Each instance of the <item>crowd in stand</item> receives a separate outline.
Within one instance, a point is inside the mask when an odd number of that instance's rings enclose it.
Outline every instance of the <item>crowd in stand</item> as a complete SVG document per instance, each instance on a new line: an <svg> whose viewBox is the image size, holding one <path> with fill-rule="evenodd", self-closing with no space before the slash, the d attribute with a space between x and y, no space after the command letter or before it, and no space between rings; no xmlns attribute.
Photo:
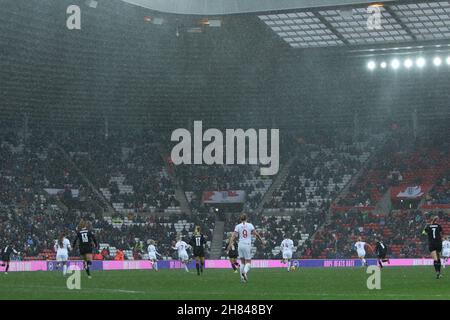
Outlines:
<svg viewBox="0 0 450 320"><path fill-rule="evenodd" d="M338 202L340 206L358 206L360 207L375 206L385 192L392 186L397 186L401 184L411 184L408 186L414 186L422 184L433 184L437 178L441 176L443 170L447 169L450 170L450 157L448 143L448 137L442 136L438 136L433 139L426 137L415 140L409 140L405 141L403 132L396 132L394 135L390 136L378 153L376 158L368 169L364 171L356 183L350 189L348 194ZM433 190L430 201L433 203L441 203L446 201L448 189L448 181L444 176Z"/></svg>
<svg viewBox="0 0 450 320"><path fill-rule="evenodd" d="M358 258L354 248L354 244L359 236L373 248L377 238L381 238L389 248L389 256L393 258L424 257L428 256L427 239L422 233L426 223L430 220L431 214L418 210L393 211L387 215L379 215L367 212L354 211L339 213L335 213L332 218L316 236L311 246L311 257L316 258ZM440 223L445 225L450 221L449 216L439 211ZM368 251L369 256L375 257L373 252Z"/></svg>
<svg viewBox="0 0 450 320"><path fill-rule="evenodd" d="M78 223L82 218L92 222L93 231L98 241L106 245L106 249L112 247L122 250L132 250L136 258L142 258L146 252L148 239L156 240L159 252L165 257L174 257L173 243L178 235L182 236L187 243L194 228L185 228L180 231L176 231L175 224L181 219L187 219L192 224L200 226L207 239L211 240L211 230L214 225L214 221L211 217L203 216L198 216L190 218L182 215L169 215L160 217L152 216L144 217L136 215L130 218L131 224L123 224L118 227L102 219L98 219L94 216L76 211L64 212L55 206L40 208L32 206L19 213L4 209L0 211L0 232L1 236L0 245L11 244L20 252L23 258L31 257L48 258L53 249L54 242L61 234L65 234L69 239L73 241ZM77 249L70 256L78 256ZM124 219L117 215L116 219ZM112 255L109 259L114 259Z"/></svg>
<svg viewBox="0 0 450 320"><path fill-rule="evenodd" d="M191 166L182 166L177 167L176 172L178 178L184 190L190 192L189 202L194 210L200 212L207 212L208 208L202 204L202 196L205 191L219 191L236 190L244 191L246 195L245 202L245 209L252 210L256 208L260 203L265 192L272 181L270 177L263 177L259 175L259 166L245 165L239 165L231 166L227 165Z"/></svg>
<svg viewBox="0 0 450 320"><path fill-rule="evenodd" d="M77 223L82 217L90 219L100 243L106 244L108 249L132 250L134 258L142 258L149 239L156 239L158 250L166 257L173 257L172 243L180 232L187 241L193 224L201 226L208 239L212 240L213 217L201 201L203 192L209 190L244 190L247 195L243 210L250 212L259 206L272 178L261 177L257 166L244 165L228 166L179 166L175 168L175 178L166 168L158 140L153 132L99 134L87 132L66 133L59 135L36 131L31 136L3 131L0 136L0 246L8 240L26 257L39 256L45 259L44 251L52 248L54 240L63 232L73 239ZM334 214L330 222L324 225L330 204L360 169L373 151L373 143L335 143L309 144L293 139L294 147L284 152L282 157L294 160L284 183L265 207L264 215L251 215L249 219L267 242L266 247L255 241L255 259L280 259L279 245L286 234L292 239L297 249L294 257L313 258L343 258L356 256L352 245L359 235L369 242L373 244L376 236L381 236L392 249L391 257L416 257L426 254L425 242L420 233L428 217L420 210L392 212L388 215L379 215L354 209ZM389 187L408 180L416 183L438 181L426 198L428 204L450 204L450 174L448 149L445 145L421 141L411 144L402 144L400 137L389 141L369 168L349 189L348 195L338 202L342 206L372 206ZM192 217L180 215L144 215L153 210L161 214L169 207L178 207L173 182L177 178L183 190L191 192L190 204L196 214ZM122 220L125 214L132 223L118 225L104 219L93 209L100 202L98 192L116 209L114 219ZM225 233L231 232L238 221L237 215L226 219ZM292 216L279 216L269 210L290 209L296 210ZM187 220L189 227L176 229L179 220ZM46 189L60 190L59 196L52 196ZM449 222L447 216L441 213L444 223ZM430 174L429 169L437 171Z"/></svg>
<svg viewBox="0 0 450 320"><path fill-rule="evenodd" d="M0 224L1 244L5 245L6 242L12 245L21 252L23 257L38 256L43 250L53 248L54 240L59 238L60 234L64 233L68 235L73 233L80 218L76 212L64 212L55 207L36 207L33 202L28 208L22 211L18 212L3 209L0 213Z"/></svg>
<svg viewBox="0 0 450 320"><path fill-rule="evenodd" d="M328 208L331 202L349 181L352 176L357 172L367 158L370 150L366 144L357 144L343 145L341 144L334 147L324 147L317 145L303 145L300 155L291 166L289 174L281 188L274 195L270 202L265 204L265 208Z"/></svg>
<svg viewBox="0 0 450 320"><path fill-rule="evenodd" d="M281 259L280 245L284 238L288 237L293 240L296 250L294 254L294 258L301 258L311 245L310 238L325 221L326 211L318 209L311 209L308 212L293 216L255 215L257 214L250 215L249 222L253 224L261 236L266 241L266 245L262 245L258 240L254 242L255 249L254 256L255 259ZM226 220L225 228L224 243L226 242L234 228L239 222L239 215L231 215ZM223 256L227 255L224 251Z"/></svg>
<svg viewBox="0 0 450 320"><path fill-rule="evenodd" d="M426 201L428 205L437 204L450 205L450 168L443 177L439 179L435 186L431 189L427 197Z"/></svg>
<svg viewBox="0 0 450 320"><path fill-rule="evenodd" d="M157 137L152 131L141 131L134 133L115 132L107 136L96 133L85 133L81 136L67 134L61 143L65 151L69 153L76 165L103 194L114 207L117 203L117 210L127 212L141 212L154 210L160 212L169 207L178 207L179 203L175 196L175 192L160 151Z"/></svg>
<svg viewBox="0 0 450 320"><path fill-rule="evenodd" d="M148 242L151 239L155 241L158 251L162 256L176 258L175 253L177 252L172 249L173 243L179 234L188 244L194 228L190 225L200 226L203 234L209 242L213 236L211 230L215 226L213 217L206 215L201 215L190 217L183 215L154 216L144 217L136 215L129 219L129 224L122 223L120 227L101 219L97 220L93 223L93 227L98 231L96 233L101 243L109 244L108 246L123 250L133 250L136 259L140 259L145 255ZM176 223L182 220L190 222L181 230L176 230ZM119 216L113 219L121 221L123 218Z"/></svg>
<svg viewBox="0 0 450 320"><path fill-rule="evenodd" d="M111 189L111 203L119 201L124 202L126 207L139 211L146 205L155 207L160 210L178 204L168 175L164 173L161 157L151 133L121 135L106 137L89 131L72 133L68 132L56 135L49 132L35 131L28 135L11 131L1 131L0 136L0 229L1 233L0 246L7 242L13 243L24 256L35 256L53 247L53 241L62 232L69 234L73 233L76 223L84 213L96 211L88 204L95 203L98 207L99 199L94 195L84 176L94 183L93 188L100 187L104 184ZM148 226L123 227L119 232L111 227L100 224L104 228L99 228L100 236L114 244L126 247L133 247L131 242L136 234L143 238ZM125 176L124 184L132 185L132 193L121 193L118 189L117 183L111 181L111 177L120 174ZM158 235L159 225L151 229ZM173 241L176 237L172 232ZM50 189L57 190L51 193ZM204 232L210 232L208 228Z"/></svg>
<svg viewBox="0 0 450 320"><path fill-rule="evenodd" d="M260 204L264 195L269 188L273 181L273 176L260 176L260 165L248 165L181 165L176 167L176 174L184 190L188 192L188 200L195 211L204 212L208 212L208 207L203 205L202 200L203 191L211 191L240 190L245 191L246 197L244 206L239 209L249 212L254 211ZM292 158L296 157L302 142L297 137L297 133L290 131L282 131L279 137L279 142L280 168Z"/></svg>

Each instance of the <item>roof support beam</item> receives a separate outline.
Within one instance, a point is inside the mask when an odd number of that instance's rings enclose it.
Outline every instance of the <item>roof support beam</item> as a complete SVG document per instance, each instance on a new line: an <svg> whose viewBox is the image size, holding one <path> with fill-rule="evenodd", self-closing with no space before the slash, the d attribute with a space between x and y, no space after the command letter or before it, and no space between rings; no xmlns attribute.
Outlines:
<svg viewBox="0 0 450 320"><path fill-rule="evenodd" d="M415 35L411 30L400 18L389 6L385 6L384 8L392 17L407 33L415 42L417 39L416 35Z"/></svg>
<svg viewBox="0 0 450 320"><path fill-rule="evenodd" d="M337 30L332 26L332 24L327 21L319 12L315 11L313 11L313 14L335 35L346 45L350 45L349 41Z"/></svg>

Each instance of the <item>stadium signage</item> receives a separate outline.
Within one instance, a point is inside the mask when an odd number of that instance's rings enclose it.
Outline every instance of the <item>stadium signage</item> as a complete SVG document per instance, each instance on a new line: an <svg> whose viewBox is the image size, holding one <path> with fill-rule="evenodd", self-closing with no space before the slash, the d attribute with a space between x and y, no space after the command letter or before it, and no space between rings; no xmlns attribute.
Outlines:
<svg viewBox="0 0 450 320"><path fill-rule="evenodd" d="M261 165L260 172L261 175L274 175L278 173L279 167L279 129L270 129L270 156L268 153L269 144L268 137L268 129L248 129L245 131L242 129L226 129L224 134L219 129L211 128L203 132L203 126L202 121L194 121L194 127L193 134L187 129L181 128L174 130L171 135L171 142L178 142L173 148L171 152L171 159L174 165L186 164L207 165L220 164L235 165L233 164L242 165L248 164L255 165ZM210 142L208 143L203 150L203 142Z"/></svg>
<svg viewBox="0 0 450 320"><path fill-rule="evenodd" d="M355 265L355 261L353 260L325 260L323 264L324 267L354 267Z"/></svg>
<svg viewBox="0 0 450 320"><path fill-rule="evenodd" d="M292 260L292 264L301 268L329 268L352 267L361 267L361 259L334 260L314 259L303 259L301 260ZM131 263L127 263L130 261L116 261L112 260L106 261L102 261L94 260L91 270L97 271L102 270L124 270L131 269L148 270L152 269L152 262L148 260L136 260ZM12 261L10 267L10 272L54 271L58 269L55 268L57 261L34 260L36 261ZM390 264L385 267L399 267L428 266L433 265L433 259L416 258L416 259L411 258L409 259L390 259ZM279 260L252 260L252 268L284 268L287 266ZM207 269L229 269L230 267L228 260L206 260L205 265ZM179 269L184 266L177 260L161 260L158 265L160 269ZM83 269L83 261L70 260L67 268L72 270ZM377 259L367 259L368 265L377 265ZM195 268L195 261L191 261L188 266L190 269ZM446 265L450 267L450 260Z"/></svg>
<svg viewBox="0 0 450 320"><path fill-rule="evenodd" d="M245 191L241 190L230 190L226 191L204 191L203 194L202 199L204 203L244 203L245 201L246 195Z"/></svg>

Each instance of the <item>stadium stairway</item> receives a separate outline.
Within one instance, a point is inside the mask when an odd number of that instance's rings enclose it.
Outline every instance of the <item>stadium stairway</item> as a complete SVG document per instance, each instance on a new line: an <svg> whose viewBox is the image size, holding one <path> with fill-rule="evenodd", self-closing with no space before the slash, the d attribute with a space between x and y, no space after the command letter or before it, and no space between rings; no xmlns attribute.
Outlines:
<svg viewBox="0 0 450 320"><path fill-rule="evenodd" d="M75 163L67 152L60 146L55 144L55 146L61 153L70 164L77 172L87 185L92 191L98 201L103 204L102 208L107 208L108 213L111 214L115 212L115 210L108 201L103 195L93 184L79 168Z"/></svg>
<svg viewBox="0 0 450 320"><path fill-rule="evenodd" d="M337 205L340 200L346 197L348 193L351 186L355 184L358 180L366 171L369 167L372 162L377 158L382 150L383 146L385 145L386 141L385 136L382 141L378 146L371 154L364 163L360 169L349 181L331 203L330 207L327 212L327 216L325 220L324 224L318 227L316 231L311 235L310 240L312 243L315 239L316 235L320 233L324 228L326 224L330 223L333 214L332 210L333 206Z"/></svg>
<svg viewBox="0 0 450 320"><path fill-rule="evenodd" d="M355 185L360 177L369 169L371 163L380 156L380 152L383 150L383 146L384 146L386 142L384 139L383 142L379 144L377 148L371 154L363 164L359 171L357 172L347 184L337 196L332 203L331 206L337 205L340 200L345 198L349 192L351 186Z"/></svg>
<svg viewBox="0 0 450 320"><path fill-rule="evenodd" d="M158 147L160 155L163 161L168 173L170 179L174 187L175 191L175 197L179 204L182 212L191 215L192 213L191 207L186 197L186 195L177 178L176 175L170 165L166 160L170 157L170 153L166 150L165 150L163 146L159 144Z"/></svg>
<svg viewBox="0 0 450 320"><path fill-rule="evenodd" d="M53 200L54 200L56 205L62 212L67 213L68 211L68 207L58 198L60 197L54 197ZM42 196L46 197L48 196L47 192L43 189L42 188L38 188L37 191Z"/></svg>
<svg viewBox="0 0 450 320"><path fill-rule="evenodd" d="M383 196L378 202L376 205L374 212L374 213L379 214L388 214L392 209L392 203L390 193L391 195L391 188L388 188L388 189Z"/></svg>
<svg viewBox="0 0 450 320"><path fill-rule="evenodd" d="M273 195L273 193L279 189L282 186L286 179L289 173L291 167L295 160L295 157L292 157L285 166L283 166L279 173L274 180L272 184L264 195L262 199L255 212L256 214L260 214L263 212L264 206L264 205L272 199Z"/></svg>
<svg viewBox="0 0 450 320"><path fill-rule="evenodd" d="M177 184L175 186L175 198L179 201L180 205L181 211L185 213L192 214L190 205L189 204L186 198L186 196L184 192L181 187Z"/></svg>
<svg viewBox="0 0 450 320"><path fill-rule="evenodd" d="M225 223L224 221L215 221L215 226L212 237L210 253L210 258L213 259L218 259L222 256L223 248L224 229Z"/></svg>

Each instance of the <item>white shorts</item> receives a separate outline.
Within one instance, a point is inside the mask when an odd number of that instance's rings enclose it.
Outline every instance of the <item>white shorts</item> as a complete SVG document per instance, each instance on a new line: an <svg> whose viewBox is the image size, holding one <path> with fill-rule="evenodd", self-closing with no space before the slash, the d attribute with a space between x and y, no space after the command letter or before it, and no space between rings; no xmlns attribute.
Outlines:
<svg viewBox="0 0 450 320"><path fill-rule="evenodd" d="M157 260L156 254L154 253L150 254L149 253L148 259L151 260Z"/></svg>
<svg viewBox="0 0 450 320"><path fill-rule="evenodd" d="M447 249L443 251L442 256L447 258L450 257L450 250Z"/></svg>
<svg viewBox="0 0 450 320"><path fill-rule="evenodd" d="M252 256L251 255L251 245L245 245L239 244L238 248L239 258L242 259L251 260Z"/></svg>
<svg viewBox="0 0 450 320"><path fill-rule="evenodd" d="M364 258L366 254L367 253L363 250L358 250L357 253L359 258Z"/></svg>
<svg viewBox="0 0 450 320"><path fill-rule="evenodd" d="M293 252L291 251L283 251L282 255L283 257L283 259L292 259Z"/></svg>
<svg viewBox="0 0 450 320"><path fill-rule="evenodd" d="M68 259L68 255L66 254L57 254L56 257L56 261L61 262L67 261Z"/></svg>
<svg viewBox="0 0 450 320"><path fill-rule="evenodd" d="M188 256L187 252L181 252L183 253L179 253L179 260L184 261L185 261L189 260L189 256Z"/></svg>

